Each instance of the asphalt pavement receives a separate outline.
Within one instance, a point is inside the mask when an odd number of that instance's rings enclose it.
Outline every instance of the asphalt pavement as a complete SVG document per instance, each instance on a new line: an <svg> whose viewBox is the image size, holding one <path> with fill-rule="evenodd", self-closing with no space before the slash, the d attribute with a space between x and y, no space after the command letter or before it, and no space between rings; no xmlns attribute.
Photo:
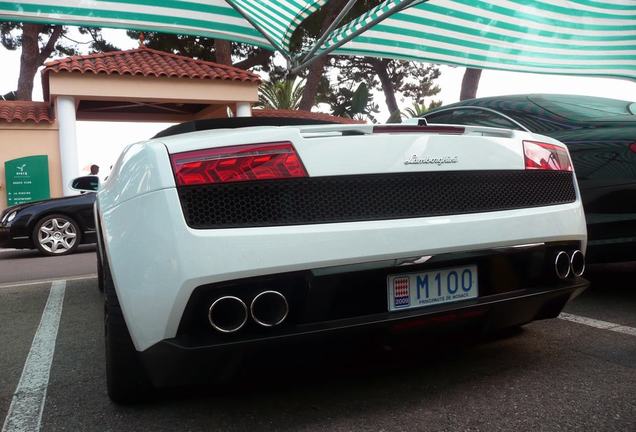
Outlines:
<svg viewBox="0 0 636 432"><path fill-rule="evenodd" d="M172 431L176 430L287 431L591 431L636 431L636 328L636 288L633 282L636 271L636 263L624 267L592 269L592 288L571 303L566 310L572 316L589 320L590 325L559 319L531 323L520 331L478 341L420 342L409 347L376 346L362 352L347 350L330 352L312 363L290 360L281 365L247 365L225 389L203 387L166 391L148 403L127 407L112 404L106 396L103 337L103 300L94 279L66 281L57 333L47 336L54 347L47 385L35 388L35 392L46 392L40 422L43 431ZM50 295L51 282L0 288L0 420L7 416L11 402L23 396L25 378L20 379L26 364L42 364L33 351L32 343ZM594 322L613 323L613 328L596 328Z"/></svg>
<svg viewBox="0 0 636 432"><path fill-rule="evenodd" d="M29 282L62 278L74 278L96 275L96 268L95 245L80 245L76 254L56 257L47 257L42 255L36 250L0 249L0 285Z"/></svg>

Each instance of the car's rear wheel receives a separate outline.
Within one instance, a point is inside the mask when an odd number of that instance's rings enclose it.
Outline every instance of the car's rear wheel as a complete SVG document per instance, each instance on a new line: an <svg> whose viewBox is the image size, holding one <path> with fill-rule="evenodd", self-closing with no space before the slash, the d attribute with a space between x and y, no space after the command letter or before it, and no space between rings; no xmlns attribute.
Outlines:
<svg viewBox="0 0 636 432"><path fill-rule="evenodd" d="M104 290L104 281L103 262L106 258L103 249L103 240L101 228L98 217L96 220L96 235L97 239L96 256L97 266L98 286L98 290L102 293Z"/></svg>
<svg viewBox="0 0 636 432"><path fill-rule="evenodd" d="M107 389L109 397L116 403L128 404L142 401L149 395L153 387L140 360L129 333L114 287L108 264L105 260L101 276L103 280L105 304L105 312L104 316Z"/></svg>
<svg viewBox="0 0 636 432"><path fill-rule="evenodd" d="M65 215L54 214L43 217L36 225L32 237L35 247L42 253L49 256L57 256L66 255L74 252L80 244L81 238L81 232L78 224L71 218Z"/></svg>
<svg viewBox="0 0 636 432"><path fill-rule="evenodd" d="M100 292L104 292L103 275L102 254L100 250L99 245L96 250L97 271L98 279L98 289Z"/></svg>

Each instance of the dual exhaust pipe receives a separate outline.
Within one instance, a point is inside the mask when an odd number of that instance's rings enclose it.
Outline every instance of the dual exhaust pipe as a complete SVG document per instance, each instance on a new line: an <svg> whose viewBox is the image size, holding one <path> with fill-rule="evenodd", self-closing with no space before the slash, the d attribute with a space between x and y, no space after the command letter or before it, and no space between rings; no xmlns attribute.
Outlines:
<svg viewBox="0 0 636 432"><path fill-rule="evenodd" d="M572 275L576 277L582 276L585 270L585 258L583 254L580 250L575 250L571 255L564 251L561 251L556 254L554 264L555 272L558 278L564 280Z"/></svg>
<svg viewBox="0 0 636 432"><path fill-rule="evenodd" d="M243 327L247 322L250 316L258 325L265 327L273 327L282 323L287 317L289 310L289 306L286 297L278 291L268 290L260 293L254 297L250 304L249 309L244 301L237 297L233 296L223 296L214 301L209 308L208 319L212 327L218 331L224 333L232 333L237 331Z"/></svg>
<svg viewBox="0 0 636 432"><path fill-rule="evenodd" d="M260 293L254 297L250 304L249 309L245 302L236 296L224 296L217 299L211 304L208 314L208 319L212 327L221 333L232 333L241 329L247 322L250 316L261 327L273 327L282 323L286 318L289 312L289 307L286 297L278 291L268 290ZM565 251L560 251L555 255L554 268L556 276L563 281L572 275L578 277L582 276L585 270L585 257L580 250L576 250L570 254Z"/></svg>

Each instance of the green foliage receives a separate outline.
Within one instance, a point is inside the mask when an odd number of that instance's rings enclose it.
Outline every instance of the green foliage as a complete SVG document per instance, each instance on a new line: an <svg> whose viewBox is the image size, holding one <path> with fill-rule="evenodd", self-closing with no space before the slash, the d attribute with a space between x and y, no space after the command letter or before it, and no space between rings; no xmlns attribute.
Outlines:
<svg viewBox="0 0 636 432"><path fill-rule="evenodd" d="M21 50L20 71L17 88L14 95L5 95L5 97L14 97L21 100L31 100L34 83L34 77L38 68L48 59L52 56L69 56L79 54L79 45L86 45L93 52L99 52L116 49L115 46L103 40L100 28L90 28L80 27L78 30L81 35L89 35L92 39L84 43L77 41L68 36L70 27L58 25L30 24L11 22L1 22L0 27L0 42L8 50Z"/></svg>
<svg viewBox="0 0 636 432"><path fill-rule="evenodd" d="M269 109L288 109L293 110L298 109L304 88L304 81L299 79L293 78L279 81L269 81L265 82L260 86L259 101L259 106Z"/></svg>
<svg viewBox="0 0 636 432"><path fill-rule="evenodd" d="M354 115L360 113L364 113L369 103L369 90L365 83L361 83L356 90L353 95L351 103L351 111Z"/></svg>
<svg viewBox="0 0 636 432"><path fill-rule="evenodd" d="M331 61L330 68L338 72L336 82L365 82L369 88L378 91L384 91L387 84L391 86L393 93L398 93L405 97L409 97L417 100L436 95L441 89L433 82L441 75L437 66L424 63L385 59L377 59L366 57L337 57ZM382 83L378 75L378 66L386 71L390 83Z"/></svg>
<svg viewBox="0 0 636 432"><path fill-rule="evenodd" d="M132 39L139 40L143 32L144 45L150 48L196 59L208 61L215 61L214 46L214 39L204 37L183 35L167 33L151 32L127 31L127 35Z"/></svg>
<svg viewBox="0 0 636 432"><path fill-rule="evenodd" d="M425 102L420 104L415 101L412 106L402 111L400 110L394 110L386 121L386 123L401 123L402 118L417 118L421 117L429 111L442 105L442 101L432 101L427 105Z"/></svg>
<svg viewBox="0 0 636 432"><path fill-rule="evenodd" d="M88 41L77 41L68 36L71 27L67 26L63 26L60 34L54 42L54 49L51 53L51 56L68 56L80 54L80 46L87 45L89 53L111 51L119 49L112 44L104 40L101 33L102 29L98 28L79 27L78 32L82 35L87 35L92 38ZM22 34L23 24L18 22L0 22L0 43L8 50L16 50L22 47ZM53 36L56 25L42 25L38 37L40 44L46 44L51 36Z"/></svg>
<svg viewBox="0 0 636 432"><path fill-rule="evenodd" d="M375 116L379 111L379 106L373 103L372 94L382 91L390 111L399 111L396 96L412 98L417 100L436 95L441 89L433 82L441 74L436 66L413 62L363 57L330 56L324 70L320 75L318 89L313 99L314 105L325 103L330 105L333 114L351 117L364 116L376 122ZM257 59L251 62L245 61L234 64L244 69L252 68L269 73L270 84L263 84L262 95L269 94L270 102L263 100L263 104L272 103L277 106L293 106L298 109L298 104L291 104L294 80L283 67L274 65L270 58L258 57L263 50L249 45L232 43L232 59ZM158 33L154 32L144 32L147 47L199 59L214 61L214 39L200 37ZM324 25L328 8L321 8L317 13L310 15L294 33L291 44L293 53L307 50L319 36ZM357 17L375 5L379 4L381 0L359 0L341 25ZM331 0L331 3L339 8L344 6L347 0ZM309 68L298 73L299 78L308 79ZM139 39L140 32L128 31L129 38ZM315 83L316 76L312 76L308 83ZM359 99L354 104L352 99L356 93ZM367 99L362 109L360 99ZM398 115L394 121L399 121L402 115ZM281 84L291 80L291 83Z"/></svg>
<svg viewBox="0 0 636 432"><path fill-rule="evenodd" d="M384 93L387 105L390 111L398 110L396 95L420 100L437 94L441 89L433 82L441 74L436 66L413 62L363 57L329 56L322 77L329 76L330 86L321 85L316 95L316 103L327 101L330 105L334 114L348 111L342 107L346 100L352 96L354 87L364 82L370 93L381 91ZM328 15L328 9L323 7L316 13L310 15L294 33L291 42L293 52L302 52L308 50L320 35ZM359 0L339 25L343 25L379 4L382 0ZM331 0L329 4L335 4L339 9L345 6L346 0ZM309 69L299 72L299 76L307 77ZM373 112L379 111L376 106L376 110L369 110L369 117L374 121Z"/></svg>
<svg viewBox="0 0 636 432"><path fill-rule="evenodd" d="M15 30L21 30L21 26L19 23L11 22L0 22L0 41L4 47L8 50L16 50L20 45L20 39L13 34L18 32Z"/></svg>
<svg viewBox="0 0 636 432"><path fill-rule="evenodd" d="M327 102L331 107L333 115L338 116L352 118L363 118L379 111L378 106L373 103L373 99L366 84L361 82L355 90L350 87L341 87L335 92L330 92L327 98Z"/></svg>
<svg viewBox="0 0 636 432"><path fill-rule="evenodd" d="M83 44L88 44L90 53L106 52L115 51L119 50L119 48L113 44L103 39L103 37L101 33L102 29L95 27L79 27L78 30L80 34L89 36L92 38L87 42L80 42Z"/></svg>
<svg viewBox="0 0 636 432"><path fill-rule="evenodd" d="M415 101L412 106L406 109L401 113L404 117L409 118L417 118L421 117L429 111L442 105L442 101L432 101L428 106L424 103L419 104Z"/></svg>
<svg viewBox="0 0 636 432"><path fill-rule="evenodd" d="M139 40L143 32L144 45L150 48L200 60L216 62L215 47L215 39L197 36L152 32L127 31L127 35L133 39ZM250 69L271 72L274 66L271 62L271 53L261 48L246 44L236 43L232 43L232 58L240 61L234 65L243 69Z"/></svg>

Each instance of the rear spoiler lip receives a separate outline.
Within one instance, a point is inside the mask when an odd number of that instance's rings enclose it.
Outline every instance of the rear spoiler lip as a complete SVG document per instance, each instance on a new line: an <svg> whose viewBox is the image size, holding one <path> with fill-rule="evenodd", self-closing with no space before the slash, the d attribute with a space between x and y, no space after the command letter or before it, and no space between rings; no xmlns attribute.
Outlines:
<svg viewBox="0 0 636 432"><path fill-rule="evenodd" d="M479 126L439 124L418 125L414 124L383 124L379 125L365 124L353 124L345 125L341 124L335 125L322 125L290 126L288 127L298 129L301 135L307 138L317 138L323 135L327 135L339 133L343 135L371 135L375 133L415 133L462 135L476 135L509 138L515 137L519 131L508 129Z"/></svg>

